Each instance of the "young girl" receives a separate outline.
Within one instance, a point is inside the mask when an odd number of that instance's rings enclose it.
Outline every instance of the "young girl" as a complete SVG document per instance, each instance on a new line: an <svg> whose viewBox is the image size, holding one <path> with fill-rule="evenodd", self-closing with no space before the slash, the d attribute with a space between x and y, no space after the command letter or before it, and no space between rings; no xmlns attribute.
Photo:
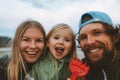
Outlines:
<svg viewBox="0 0 120 80"><path fill-rule="evenodd" d="M66 24L57 24L59 25L55 25L48 34L46 40L46 44L47 48L46 51L46 55L44 59L37 62L33 67L30 73L31 76L36 80L67 80L68 77L70 77L71 73L69 69L69 65L70 59L74 56L76 57L77 56L76 53L76 45L74 37L74 34L70 27Z"/></svg>
<svg viewBox="0 0 120 80"><path fill-rule="evenodd" d="M25 75L27 74L28 70L30 70L33 64L34 63L38 60L43 53L45 46L45 32L43 27L39 22L32 20L27 20L20 24L16 30L15 36L14 36L12 44L12 51L10 59L8 66L7 72L8 74L8 80L24 80Z"/></svg>

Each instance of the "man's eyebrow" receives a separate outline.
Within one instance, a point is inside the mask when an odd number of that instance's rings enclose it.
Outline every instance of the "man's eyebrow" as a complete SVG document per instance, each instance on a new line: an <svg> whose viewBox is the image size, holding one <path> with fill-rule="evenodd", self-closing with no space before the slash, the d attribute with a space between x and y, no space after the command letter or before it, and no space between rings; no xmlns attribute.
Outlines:
<svg viewBox="0 0 120 80"><path fill-rule="evenodd" d="M104 29L94 29L91 31L104 31Z"/></svg>

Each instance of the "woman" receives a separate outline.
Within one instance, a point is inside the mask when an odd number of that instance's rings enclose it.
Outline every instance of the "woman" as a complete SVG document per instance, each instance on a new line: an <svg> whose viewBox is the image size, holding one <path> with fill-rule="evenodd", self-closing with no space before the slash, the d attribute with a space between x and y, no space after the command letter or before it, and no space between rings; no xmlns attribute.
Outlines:
<svg viewBox="0 0 120 80"><path fill-rule="evenodd" d="M42 55L44 51L45 45L45 35L46 37L45 31L43 27L39 22L32 20L27 20L20 24L16 30L16 32L14 38L13 38L11 55L9 63L7 69L8 80L23 80L28 71L29 70L30 70L32 66Z"/></svg>

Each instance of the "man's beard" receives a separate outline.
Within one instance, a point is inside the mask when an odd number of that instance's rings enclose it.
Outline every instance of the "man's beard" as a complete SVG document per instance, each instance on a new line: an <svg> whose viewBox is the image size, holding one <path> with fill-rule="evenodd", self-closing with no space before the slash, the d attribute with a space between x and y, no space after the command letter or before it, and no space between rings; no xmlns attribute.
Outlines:
<svg viewBox="0 0 120 80"><path fill-rule="evenodd" d="M86 63L92 67L90 68L101 68L99 69L103 68L102 69L107 66L111 63L114 55L114 49L113 48L110 50L108 50L104 45L103 49L103 53L102 58L98 60L93 62L89 57L87 54L85 54L86 58L85 59Z"/></svg>

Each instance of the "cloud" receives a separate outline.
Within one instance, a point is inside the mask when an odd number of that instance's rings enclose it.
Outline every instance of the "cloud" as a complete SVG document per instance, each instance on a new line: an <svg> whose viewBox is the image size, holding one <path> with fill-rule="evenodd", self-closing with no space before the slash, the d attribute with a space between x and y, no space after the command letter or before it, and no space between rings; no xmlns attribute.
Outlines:
<svg viewBox="0 0 120 80"><path fill-rule="evenodd" d="M27 19L33 19L38 21L41 22L47 31L53 26L58 23L66 23L70 25L75 32L79 31L78 30L78 25L80 17L84 12L92 10L96 10L103 11L109 14L112 18L114 22L115 23L119 23L120 19L119 12L120 14L120 5L119 7L120 1L118 0L103 0L105 1L99 0L64 0L11 0L4 0L0 1L0 31L4 29L5 30L14 31L15 31L16 27L23 21ZM13 34L13 33L14 32L10 33ZM4 31L6 32L8 31Z"/></svg>
<svg viewBox="0 0 120 80"><path fill-rule="evenodd" d="M21 0L24 1L33 5L34 7L41 8L51 9L62 8L67 4L70 4L71 2L75 2L79 0Z"/></svg>

